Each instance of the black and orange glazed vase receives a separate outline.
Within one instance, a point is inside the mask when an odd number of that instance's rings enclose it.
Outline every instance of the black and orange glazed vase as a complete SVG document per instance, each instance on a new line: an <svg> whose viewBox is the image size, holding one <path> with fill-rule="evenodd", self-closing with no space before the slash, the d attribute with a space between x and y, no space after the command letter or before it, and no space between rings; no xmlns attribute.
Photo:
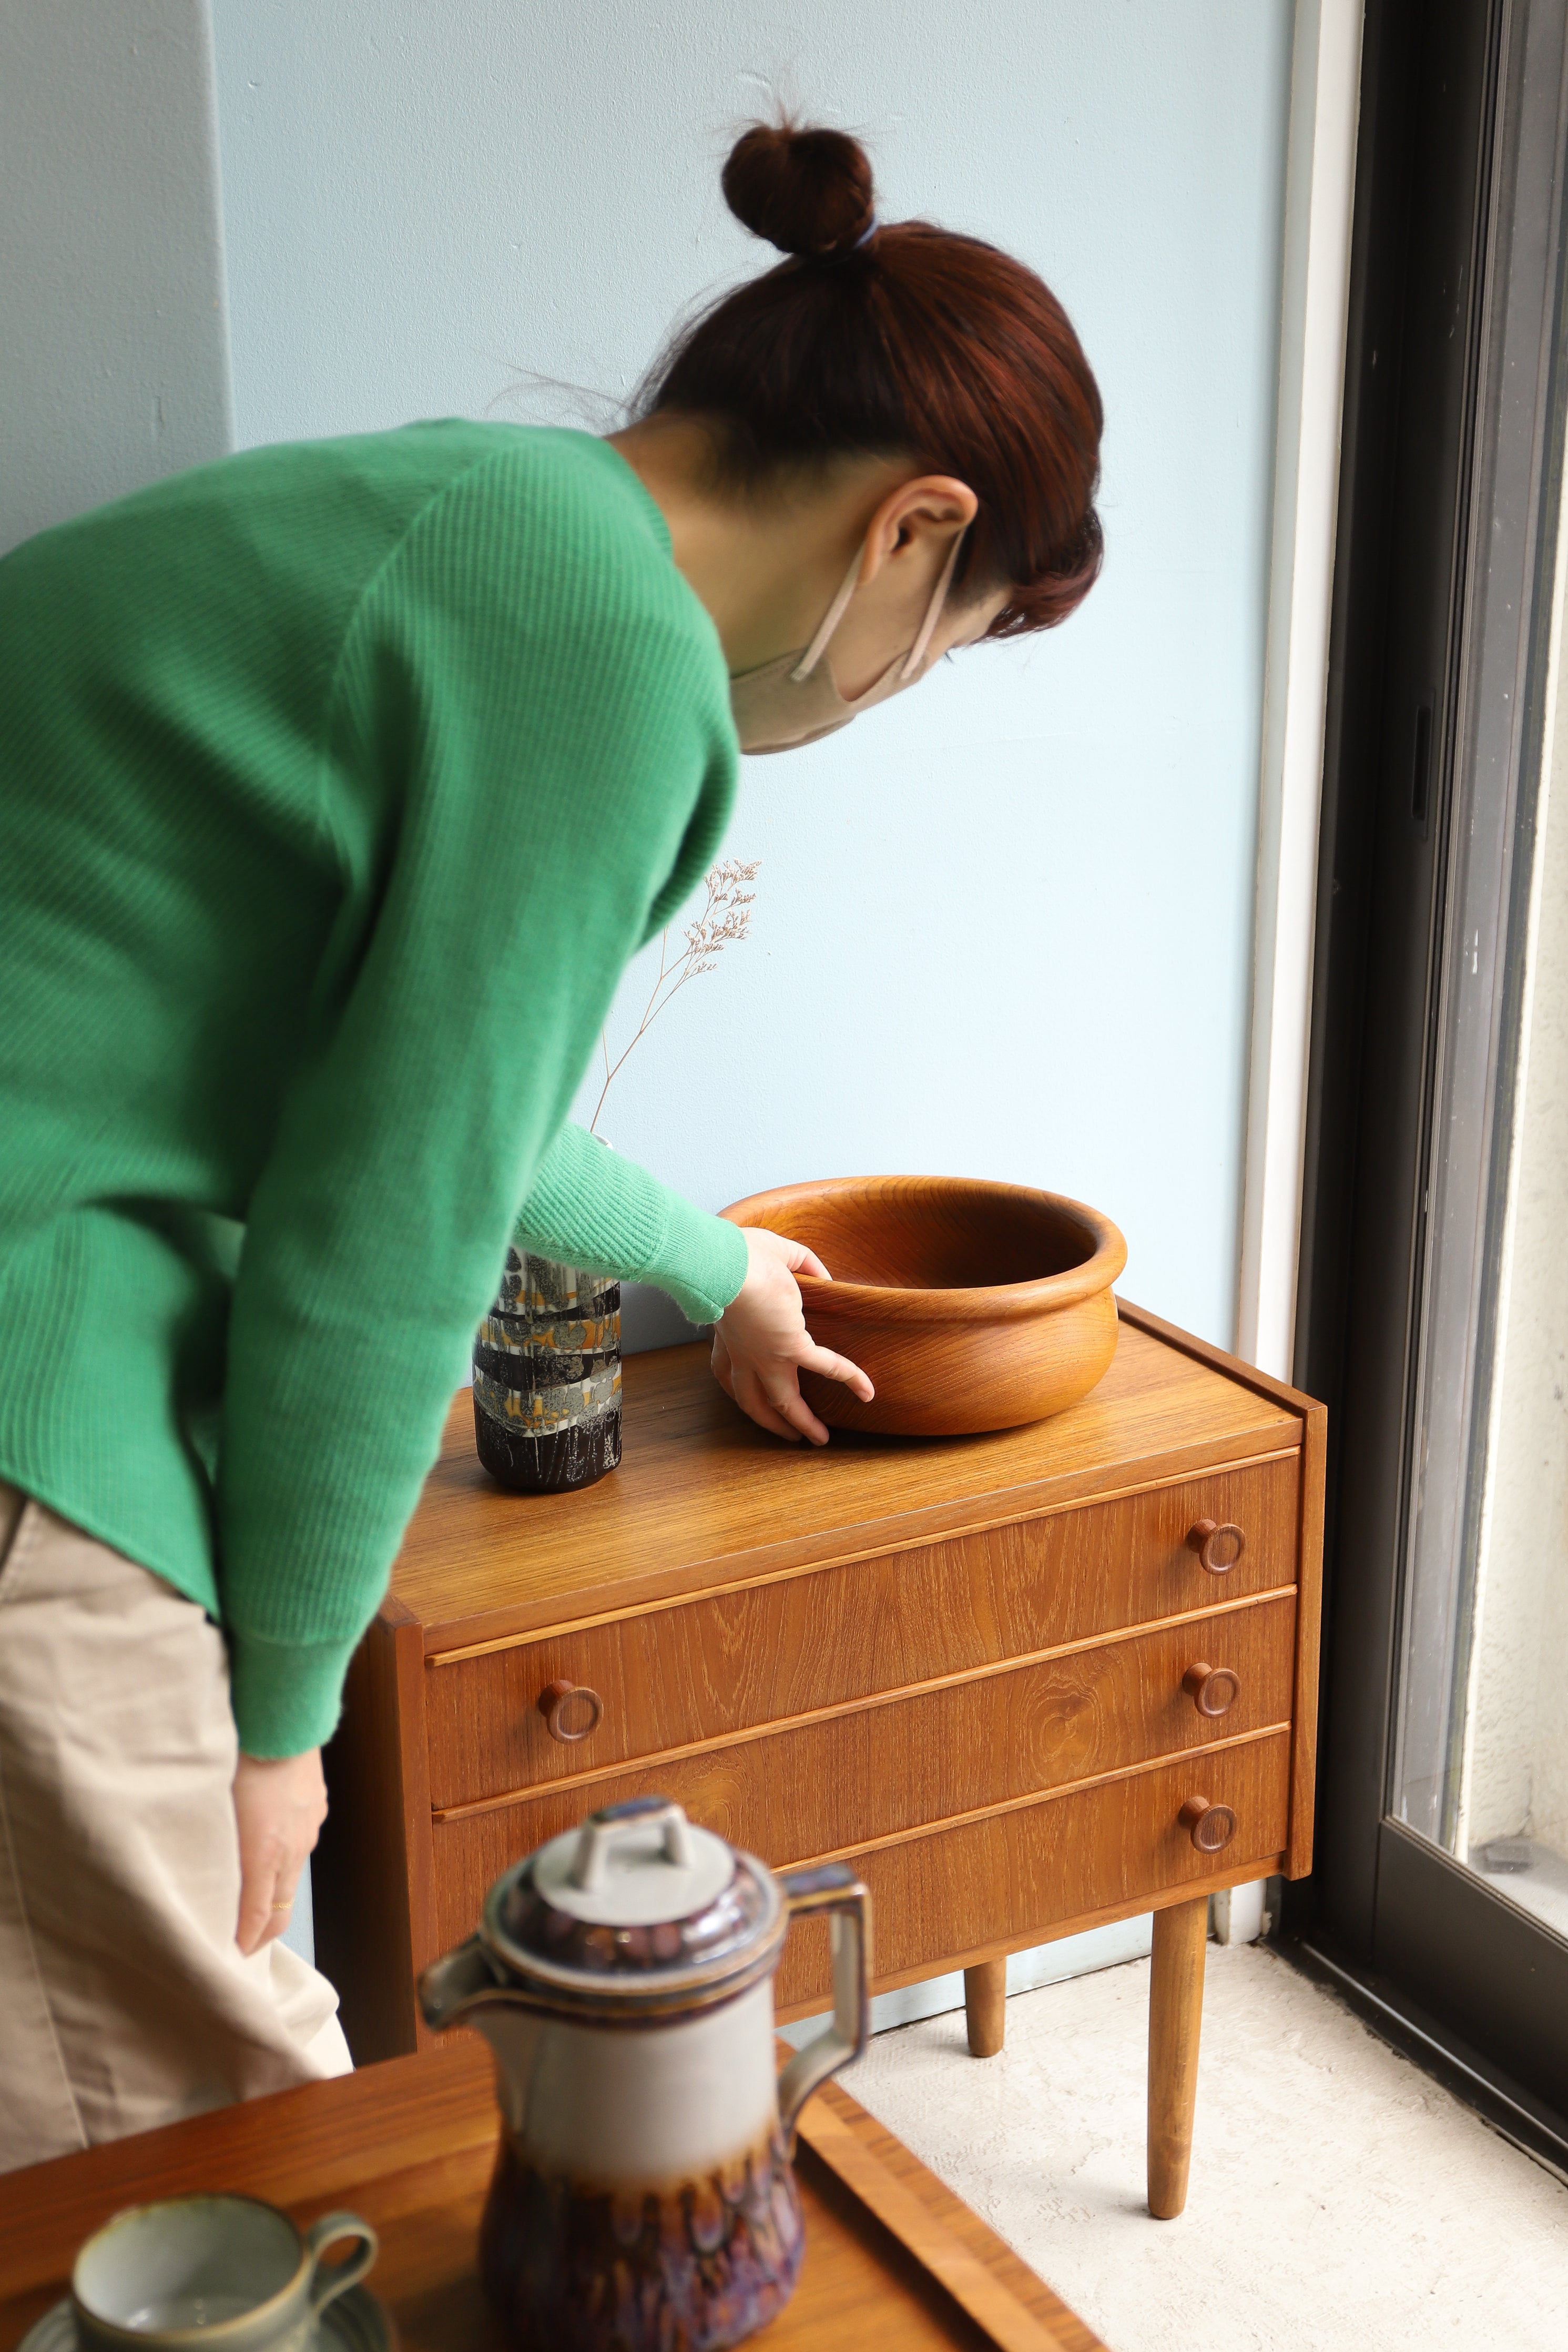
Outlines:
<svg viewBox="0 0 1568 2352"><path fill-rule="evenodd" d="M520 1492L552 1493L588 1486L619 1465L622 1449L621 1296L619 1284L595 1274L564 1265L509 1246L501 1289L476 1337L473 1355L473 1395L477 1455L501 1485Z"/></svg>

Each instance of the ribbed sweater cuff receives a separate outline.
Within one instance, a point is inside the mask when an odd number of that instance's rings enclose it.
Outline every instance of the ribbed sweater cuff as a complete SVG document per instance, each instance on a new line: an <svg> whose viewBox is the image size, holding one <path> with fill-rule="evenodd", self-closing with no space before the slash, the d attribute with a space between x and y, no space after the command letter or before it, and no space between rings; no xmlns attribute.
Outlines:
<svg viewBox="0 0 1568 2352"><path fill-rule="evenodd" d="M667 1192L668 1213L659 1266L649 1269L653 1282L665 1289L693 1323L716 1321L739 1291L748 1270L748 1252L743 1231L722 1219L699 1210L680 1194Z"/></svg>
<svg viewBox="0 0 1568 2352"><path fill-rule="evenodd" d="M243 1752L263 1759L290 1757L327 1743L339 1721L343 1681L358 1640L294 1644L241 1633L229 1626L231 1701Z"/></svg>
<svg viewBox="0 0 1568 2352"><path fill-rule="evenodd" d="M746 1276L749 1258L743 1233L723 1220L698 1209L639 1165L611 1150L576 1127L568 1126L559 1135L518 1216L513 1237L517 1245L621 1279L646 1281L664 1289L694 1323L715 1321L737 1295Z"/></svg>

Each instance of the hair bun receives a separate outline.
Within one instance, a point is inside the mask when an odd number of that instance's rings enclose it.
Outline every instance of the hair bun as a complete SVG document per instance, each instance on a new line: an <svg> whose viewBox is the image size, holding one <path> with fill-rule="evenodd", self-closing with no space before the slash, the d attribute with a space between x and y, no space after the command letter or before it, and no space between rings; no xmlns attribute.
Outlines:
<svg viewBox="0 0 1568 2352"><path fill-rule="evenodd" d="M753 233L790 255L821 257L849 251L870 226L873 216L873 174L867 155L855 139L832 130L758 123L747 130L732 150L722 173L722 190L731 212Z"/></svg>

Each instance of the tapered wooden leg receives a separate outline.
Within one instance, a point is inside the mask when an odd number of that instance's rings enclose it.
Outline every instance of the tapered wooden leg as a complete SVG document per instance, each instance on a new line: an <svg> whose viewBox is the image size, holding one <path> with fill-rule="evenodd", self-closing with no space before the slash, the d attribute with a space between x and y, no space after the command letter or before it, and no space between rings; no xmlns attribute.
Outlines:
<svg viewBox="0 0 1568 2352"><path fill-rule="evenodd" d="M1207 1895L1155 1912L1150 1995L1147 2099L1147 2180L1149 2210L1155 2219L1179 2216L1186 2200L1193 2133L1209 1902Z"/></svg>
<svg viewBox="0 0 1568 2352"><path fill-rule="evenodd" d="M1006 1958L967 1968L964 1972L968 2050L976 2058L986 2058L1001 2053L1005 2035Z"/></svg>

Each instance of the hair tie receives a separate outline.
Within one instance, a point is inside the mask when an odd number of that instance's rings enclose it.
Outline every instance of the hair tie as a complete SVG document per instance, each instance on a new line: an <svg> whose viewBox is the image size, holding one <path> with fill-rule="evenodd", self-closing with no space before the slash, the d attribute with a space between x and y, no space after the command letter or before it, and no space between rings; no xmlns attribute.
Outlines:
<svg viewBox="0 0 1568 2352"><path fill-rule="evenodd" d="M852 253L861 251L878 235L881 226L879 219L873 212L869 224L849 249Z"/></svg>

